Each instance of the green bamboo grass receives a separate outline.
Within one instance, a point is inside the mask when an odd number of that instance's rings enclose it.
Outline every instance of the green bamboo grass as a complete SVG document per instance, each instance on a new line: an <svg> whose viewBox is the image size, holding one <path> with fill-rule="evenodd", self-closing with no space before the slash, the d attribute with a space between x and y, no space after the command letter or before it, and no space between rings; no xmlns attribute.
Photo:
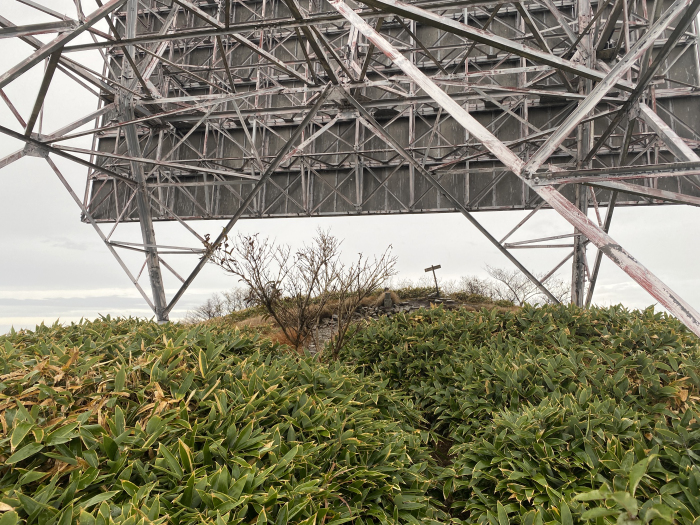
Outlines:
<svg viewBox="0 0 700 525"><path fill-rule="evenodd" d="M342 357L359 373L377 376L412 397L428 424L431 439L445 466L438 487L453 517L466 523L505 524L573 523L590 519L600 523L646 522L700 524L700 349L697 339L677 320L651 310L629 312L622 307L582 309L552 305L540 308L527 306L517 312L425 310L372 323L353 335Z"/></svg>
<svg viewBox="0 0 700 525"><path fill-rule="evenodd" d="M419 416L401 396L338 365L321 365L308 357L290 357L264 339L236 331L157 324L135 320L105 318L64 327L41 327L0 337L0 505L2 525L65 525L226 524L249 523L339 525L343 523L430 523L444 517L428 499L430 456L415 429Z"/></svg>
<svg viewBox="0 0 700 525"><path fill-rule="evenodd" d="M697 338L666 314L620 308L526 307L516 311L423 310L367 323L355 331L339 363L321 363L309 356L295 356L250 332L228 331L220 326L186 327L110 318L64 327L41 327L0 337L0 525L55 525L240 524L372 525L416 523L545 524L700 524L700 349Z"/></svg>

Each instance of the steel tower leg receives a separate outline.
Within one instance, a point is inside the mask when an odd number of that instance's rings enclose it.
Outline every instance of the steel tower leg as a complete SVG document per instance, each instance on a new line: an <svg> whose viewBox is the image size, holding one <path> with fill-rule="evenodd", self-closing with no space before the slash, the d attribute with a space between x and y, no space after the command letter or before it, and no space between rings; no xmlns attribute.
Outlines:
<svg viewBox="0 0 700 525"><path fill-rule="evenodd" d="M587 239L579 230L575 228L574 247L572 269L571 296L571 303L582 308L585 304L586 267L587 269L586 252ZM578 125L577 142L578 169L588 168L590 163L583 165L582 160L586 158L592 146L592 130L593 122L589 121ZM595 52L592 34L588 32L580 41L579 48L583 55L584 63L586 67L592 68L595 62ZM580 34L588 27L591 17L591 5L590 0L578 0L578 30ZM582 185L576 186L575 203L578 209L586 216L588 211L588 188ZM581 78L579 92L585 95L590 94L592 87L592 80Z"/></svg>
<svg viewBox="0 0 700 525"><path fill-rule="evenodd" d="M168 322L168 312L166 308L166 301L151 211L151 207L142 163L131 162L132 175L137 184L136 195L136 200L144 248L153 298L154 309L158 322ZM138 0L128 0L127 4L126 31L126 38L135 38L138 18ZM135 125L131 124L124 127L124 131L129 155L134 158L141 158L141 150ZM132 104L133 94L122 89L119 98L119 106L120 118L124 121L132 121L135 117ZM135 75L126 59L122 66L126 76ZM134 46L127 46L125 52L134 57ZM128 83L135 87L134 79L128 79Z"/></svg>
<svg viewBox="0 0 700 525"><path fill-rule="evenodd" d="M583 234L575 228L574 247L572 269L571 298L571 303L582 308L585 304L586 263L586 248L587 240ZM585 215L587 215L588 209L588 188L580 184L576 189L576 207Z"/></svg>

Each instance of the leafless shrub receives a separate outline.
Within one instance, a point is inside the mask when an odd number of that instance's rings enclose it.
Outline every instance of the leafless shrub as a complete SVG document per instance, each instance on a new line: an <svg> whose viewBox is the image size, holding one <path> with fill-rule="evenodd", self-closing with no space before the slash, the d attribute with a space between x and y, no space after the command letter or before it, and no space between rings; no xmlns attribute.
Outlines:
<svg viewBox="0 0 700 525"><path fill-rule="evenodd" d="M184 319L188 323L196 323L219 317L223 315L222 301L220 296L216 293L206 300L206 302L193 310L188 311Z"/></svg>
<svg viewBox="0 0 700 525"><path fill-rule="evenodd" d="M416 287L430 287L434 288L434 280L431 272L431 274L429 275L423 275L417 280Z"/></svg>
<svg viewBox="0 0 700 525"><path fill-rule="evenodd" d="M462 276L459 281L458 290L460 292L471 295L478 295L486 297L492 297L494 284L488 280L472 276Z"/></svg>
<svg viewBox="0 0 700 525"><path fill-rule="evenodd" d="M330 343L334 359L344 343L347 330L361 301L376 291L394 272L395 260L387 250L382 256L369 259L360 254L355 264L346 265L340 261L340 241L325 231L318 230L312 242L294 252L289 245L277 244L267 238L262 239L257 236L238 236L234 242L227 240L212 253L211 261L239 279L246 287L249 301L263 307L269 316L273 318L283 332L286 340L297 350L305 346L316 335L319 319L330 311L336 311L338 323L337 335Z"/></svg>
<svg viewBox="0 0 700 525"><path fill-rule="evenodd" d="M410 288L414 287L413 281L409 278L402 278L397 280L391 279L389 287L395 290L405 288Z"/></svg>
<svg viewBox="0 0 700 525"><path fill-rule="evenodd" d="M543 293L523 274L517 269L494 268L489 266L487 272L490 278L483 278L472 276L462 276L458 281L437 279L441 295L455 298L461 301L483 303L502 301L521 306L527 302L533 304L544 304L552 301ZM393 288L399 296L406 298L415 298L428 296L434 292L435 285L432 276L427 274L422 276L415 282L410 279L404 278L393 283ZM546 282L546 287L561 303L569 303L570 285L560 279L550 277ZM539 274L538 279L543 279L546 274Z"/></svg>
<svg viewBox="0 0 700 525"><path fill-rule="evenodd" d="M438 279L438 283L440 294L445 296L449 296L459 291L459 286L456 280L452 279L446 280Z"/></svg>
<svg viewBox="0 0 700 525"><path fill-rule="evenodd" d="M247 306L246 301L246 294L244 290L240 289L233 289L231 290L213 294L205 303L191 311L188 311L184 319L185 323L196 323L227 315L243 309Z"/></svg>
<svg viewBox="0 0 700 525"><path fill-rule="evenodd" d="M228 291L222 292L225 314L228 314L242 310L250 306L247 292L243 289L239 288L235 288Z"/></svg>
<svg viewBox="0 0 700 525"><path fill-rule="evenodd" d="M517 269L512 270L487 266L487 272L494 281L491 287L491 297L497 300L504 300L520 306L526 303L535 304L542 304L552 302L536 285ZM557 300L564 303L569 301L570 289L569 285L560 279L550 278L545 283L547 288ZM534 275L541 281L546 274Z"/></svg>
<svg viewBox="0 0 700 525"><path fill-rule="evenodd" d="M370 296L386 283L389 278L395 274L396 257L391 255L391 246L381 256L372 258L365 257L361 253L353 264L347 265L338 262L335 267L336 277L331 284L330 292L338 301L336 309L337 317L337 334L330 340L329 345L333 359L337 359L340 351L345 343L348 330L356 311L363 301Z"/></svg>
<svg viewBox="0 0 700 525"><path fill-rule="evenodd" d="M227 239L214 251L210 260L227 272L239 278L248 291L248 301L264 307L265 311L276 321L287 340L297 350L307 343L318 323L319 315L330 296L326 293L333 274L332 264L339 254L339 241L326 233L319 231L311 245L306 245L294 252L289 245L277 245L268 238L239 235L233 243Z"/></svg>

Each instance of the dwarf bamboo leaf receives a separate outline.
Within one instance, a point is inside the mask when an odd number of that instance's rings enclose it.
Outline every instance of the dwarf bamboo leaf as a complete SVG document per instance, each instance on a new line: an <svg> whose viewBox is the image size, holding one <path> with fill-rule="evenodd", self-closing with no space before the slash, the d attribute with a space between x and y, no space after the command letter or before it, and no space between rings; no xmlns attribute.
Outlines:
<svg viewBox="0 0 700 525"><path fill-rule="evenodd" d="M561 501L560 507L561 517L561 521L562 525L573 525L573 518L570 509L568 505L565 501Z"/></svg>
<svg viewBox="0 0 700 525"><path fill-rule="evenodd" d="M138 486L133 483L132 483L127 480L122 479L121 481L121 485L124 490L129 496L133 497L138 491Z"/></svg>
<svg viewBox="0 0 700 525"><path fill-rule="evenodd" d="M80 525L96 525L96 521L94 516L93 516L88 512L82 509L79 516L78 521Z"/></svg>
<svg viewBox="0 0 700 525"><path fill-rule="evenodd" d="M501 525L509 525L510 523L505 509L501 502L499 502L501 501L497 502L497 512L498 524Z"/></svg>
<svg viewBox="0 0 700 525"><path fill-rule="evenodd" d="M62 512L61 516L58 522L58 525L71 525L72 521L73 509L73 503L70 503Z"/></svg>
<svg viewBox="0 0 700 525"><path fill-rule="evenodd" d="M0 516L0 525L17 525L19 522L19 518L17 512L13 511L5 512Z"/></svg>
<svg viewBox="0 0 700 525"><path fill-rule="evenodd" d="M11 451L14 451L19 445L27 434L31 431L35 424L24 421L20 421L17 425L12 432L10 441L11 447Z"/></svg>
<svg viewBox="0 0 700 525"><path fill-rule="evenodd" d="M180 399L184 398L186 394L189 390L193 382L194 378L194 372L189 372L182 381L177 391L176 399Z"/></svg>
<svg viewBox="0 0 700 525"><path fill-rule="evenodd" d="M79 423L77 422L73 422L59 428L50 433L45 437L44 441L46 445L57 445L65 443L78 436L78 433L73 431L78 427Z"/></svg>
<svg viewBox="0 0 700 525"><path fill-rule="evenodd" d="M109 459L113 461L116 460L119 455L119 447L115 441L111 438L105 434L102 439L101 447Z"/></svg>
<svg viewBox="0 0 700 525"><path fill-rule="evenodd" d="M44 445L39 443L31 443L26 445L18 450L5 460L5 464L11 465L32 457L44 448Z"/></svg>
<svg viewBox="0 0 700 525"><path fill-rule="evenodd" d="M167 464L170 471L178 480L183 477L184 473L181 466L176 458L167 447L161 443L159 446L158 451L164 458Z"/></svg>
<svg viewBox="0 0 700 525"><path fill-rule="evenodd" d="M111 499L117 494L121 491L107 491L109 492L102 493L94 496L85 501L80 503L80 507L86 509L91 507L99 503L102 503Z"/></svg>
<svg viewBox="0 0 700 525"><path fill-rule="evenodd" d="M629 482L631 495L634 496L637 488L640 482L644 475L645 475L650 458L649 455L634 465L630 470Z"/></svg>
<svg viewBox="0 0 700 525"><path fill-rule="evenodd" d="M190 448L180 439L178 439L178 443L179 451L181 462L183 467L186 472L193 472L194 468L194 462L192 454Z"/></svg>
<svg viewBox="0 0 700 525"><path fill-rule="evenodd" d="M245 487L247 480L247 476L243 476L235 482L228 492L231 498L235 500L239 499Z"/></svg>
<svg viewBox="0 0 700 525"><path fill-rule="evenodd" d="M126 381L126 371L124 367L120 367L120 368L115 377L114 386L114 392L122 392L124 389Z"/></svg>

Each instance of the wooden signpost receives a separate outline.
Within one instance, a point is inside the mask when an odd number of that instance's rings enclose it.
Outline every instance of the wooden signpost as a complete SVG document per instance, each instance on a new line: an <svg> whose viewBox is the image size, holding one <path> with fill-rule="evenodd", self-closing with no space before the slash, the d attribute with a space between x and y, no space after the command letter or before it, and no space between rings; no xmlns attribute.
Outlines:
<svg viewBox="0 0 700 525"><path fill-rule="evenodd" d="M438 284L436 276L435 271L436 270L441 268L441 265L434 265L430 267L425 269L425 273L432 271L434 278L436 290L436 297L440 299Z"/></svg>

